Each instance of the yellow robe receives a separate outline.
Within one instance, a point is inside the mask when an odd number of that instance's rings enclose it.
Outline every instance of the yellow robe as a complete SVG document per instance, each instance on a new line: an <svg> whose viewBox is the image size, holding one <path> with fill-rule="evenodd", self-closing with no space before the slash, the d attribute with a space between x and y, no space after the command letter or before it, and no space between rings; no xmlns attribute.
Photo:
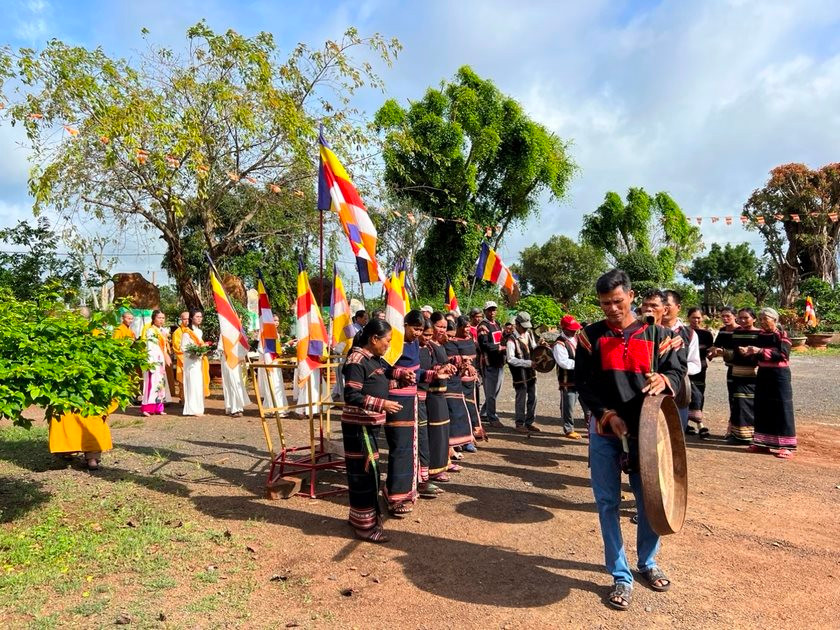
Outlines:
<svg viewBox="0 0 840 630"><path fill-rule="evenodd" d="M175 374L175 380L179 383L183 383L183 352L181 349L183 332L189 328L184 326L180 326L172 333L171 346L176 359Z"/></svg>
<svg viewBox="0 0 840 630"><path fill-rule="evenodd" d="M113 336L114 339L128 339L134 341L136 337L133 331L127 326L122 322L114 331Z"/></svg>
<svg viewBox="0 0 840 630"><path fill-rule="evenodd" d="M113 402L104 416L92 416L86 417L73 413L65 413L59 418L54 418L50 421L49 430L49 447L51 453L100 452L113 449L111 434L107 422L107 415L117 409L117 403Z"/></svg>

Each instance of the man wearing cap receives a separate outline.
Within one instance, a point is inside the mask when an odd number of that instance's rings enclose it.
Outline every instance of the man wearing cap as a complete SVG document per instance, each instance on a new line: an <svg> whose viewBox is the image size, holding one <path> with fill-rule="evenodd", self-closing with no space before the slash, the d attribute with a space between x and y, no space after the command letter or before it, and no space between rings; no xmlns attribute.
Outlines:
<svg viewBox="0 0 840 630"><path fill-rule="evenodd" d="M582 328L572 315L565 315L560 322L561 333L553 347L553 356L557 365L556 370L557 372L561 403L561 416L563 421L565 437L576 440L581 439L581 435L574 430L574 408L578 398L574 382L575 354L577 346L577 332Z"/></svg>
<svg viewBox="0 0 840 630"><path fill-rule="evenodd" d="M430 305L423 305L420 310L426 320L430 319L431 316L434 311L433 307Z"/></svg>
<svg viewBox="0 0 840 630"><path fill-rule="evenodd" d="M521 310L515 317L514 333L508 339L506 346L507 362L511 372L515 394L515 430L521 433L540 432L539 428L534 424L536 404L536 370L532 367L531 352L537 345L531 333L532 325L530 314Z"/></svg>
<svg viewBox="0 0 840 630"><path fill-rule="evenodd" d="M484 318L477 327L478 345L482 357L485 400L480 409L482 424L498 428L503 426L497 414L496 402L502 387L506 354L506 350L502 340L502 328L496 320L498 307L494 301L487 301L484 306Z"/></svg>

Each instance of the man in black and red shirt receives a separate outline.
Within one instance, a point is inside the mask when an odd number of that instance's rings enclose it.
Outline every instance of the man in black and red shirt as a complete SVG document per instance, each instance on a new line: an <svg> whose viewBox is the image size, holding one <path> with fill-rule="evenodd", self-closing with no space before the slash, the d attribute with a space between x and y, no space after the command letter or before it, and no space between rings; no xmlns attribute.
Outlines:
<svg viewBox="0 0 840 630"><path fill-rule="evenodd" d="M497 427L503 426L498 416L496 408L496 401L502 387L506 357L506 350L502 338L502 329L496 319L498 307L494 301L487 301L484 306L485 319L480 322L477 328L478 346L482 361L482 373L485 398L480 410L482 424L486 426Z"/></svg>
<svg viewBox="0 0 840 630"><path fill-rule="evenodd" d="M627 273L613 269L597 279L596 290L605 319L585 327L579 334L575 365L575 382L581 400L591 412L590 427L590 464L592 488L598 509L607 567L615 582L607 603L618 609L625 609L630 605L633 578L625 555L619 520L623 447L621 436L628 436L631 462L638 460L638 429L641 409L645 396L676 393L687 369L681 338L662 326L637 320L631 309L634 296ZM638 508L638 526L637 535L638 569L653 590L664 591L670 587L670 581L656 565L655 557L659 547L659 537L650 527L644 509L641 481L637 465L628 475Z"/></svg>

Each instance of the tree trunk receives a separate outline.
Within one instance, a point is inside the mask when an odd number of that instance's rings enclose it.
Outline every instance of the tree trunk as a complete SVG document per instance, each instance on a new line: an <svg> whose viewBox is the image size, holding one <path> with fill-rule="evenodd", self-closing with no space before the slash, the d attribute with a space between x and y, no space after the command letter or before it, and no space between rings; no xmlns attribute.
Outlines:
<svg viewBox="0 0 840 630"><path fill-rule="evenodd" d="M181 247L180 242L168 242L170 260L178 291L182 298L188 310L203 308L200 296L189 274Z"/></svg>

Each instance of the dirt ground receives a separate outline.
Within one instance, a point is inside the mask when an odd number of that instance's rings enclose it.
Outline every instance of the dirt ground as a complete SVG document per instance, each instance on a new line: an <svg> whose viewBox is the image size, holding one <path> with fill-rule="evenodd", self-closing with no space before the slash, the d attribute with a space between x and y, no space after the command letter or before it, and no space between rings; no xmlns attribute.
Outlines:
<svg viewBox="0 0 840 630"><path fill-rule="evenodd" d="M183 517L213 523L244 542L240 553L252 556L247 620L221 619L209 612L179 613L177 588L168 597L171 610L160 627L510 628L578 627L583 628L838 628L836 613L840 599L840 395L836 386L840 357L798 357L793 358L794 390L800 449L793 461L748 453L719 439L726 425L724 371L718 362L710 368L707 413L713 439L691 439L688 447L690 490L688 518L682 533L664 538L658 561L674 583L669 593L655 593L637 582L630 612L614 612L603 603L611 581L603 566L603 550L586 465L587 442L564 439L557 421L558 396L553 375L542 375L538 387L538 423L546 432L527 438L507 428L492 431L478 453L466 456L463 472L454 476L439 499L422 501L408 518L386 522L392 542L378 546L355 541L348 526L345 494L325 500L270 501L262 498L268 461L260 420L255 414L234 420L217 415L186 419L173 415L143 420L132 411L111 417L116 448L104 458L105 470L95 479L98 489L125 475L162 481L144 486L181 497ZM629 487L622 525L631 565L635 563L635 538ZM505 424L512 425L513 398L508 374L500 406ZM289 420L284 424L293 444L306 442L306 421ZM36 470L25 473L31 479L62 475L88 475L81 471ZM219 561L211 555L190 560L195 569ZM222 402L214 398L210 404L217 414ZM341 477L327 473L323 478L340 483ZM295 587L280 590L277 584L295 582Z"/></svg>

